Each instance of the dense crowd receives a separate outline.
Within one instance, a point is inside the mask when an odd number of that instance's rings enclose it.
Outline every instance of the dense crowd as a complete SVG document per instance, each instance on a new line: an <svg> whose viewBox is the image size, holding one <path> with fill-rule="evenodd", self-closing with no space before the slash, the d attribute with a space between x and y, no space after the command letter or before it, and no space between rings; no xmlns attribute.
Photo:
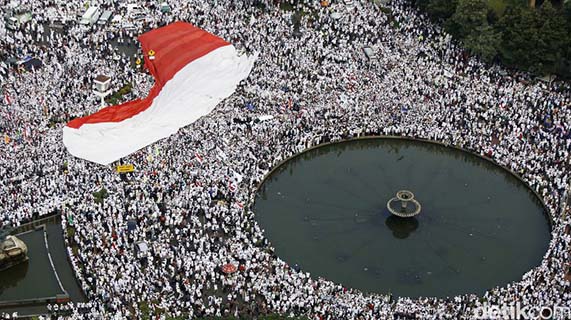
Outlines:
<svg viewBox="0 0 571 320"><path fill-rule="evenodd" d="M570 259L570 219L562 203L569 179L569 153L571 149L571 93L569 84L536 82L527 76L485 64L468 55L437 27L409 6L406 0L394 0L383 9L369 1L334 1L326 8L317 0L280 8L277 1L169 1L171 12L161 12L155 1L139 3L145 19L132 19L123 1L101 0L99 5L123 16L130 28L118 23L88 26L78 24L77 14L85 11L82 1L22 0L20 4L33 12L33 20L20 31L7 30L0 21L1 58L33 56L44 62L41 68L26 72L5 62L0 63L2 102L0 109L0 209L2 225L16 225L49 214L61 214L63 231L73 227L74 233L66 240L73 267L90 303L51 306L52 314L89 319L139 318L148 313L182 317L227 316L253 317L262 314L304 315L312 319L469 319L482 304L551 306L571 304L571 286L563 277ZM541 264L524 275L520 281L489 290L483 297L468 295L446 298L399 298L356 291L291 268L275 254L250 209L258 185L275 164L313 145L367 135L396 135L440 141L479 153L516 172L543 199L552 219L552 240ZM97 73L111 76L116 90L131 82L134 90L122 99L145 96L153 79L133 62L137 59L136 35L176 20L188 21L229 41L244 52L259 54L253 71L232 96L222 102L213 112L172 136L122 159L136 167L136 171L120 177L111 166L102 166L69 156L62 142L62 128L71 118L97 112L100 100L92 94L92 80ZM220 267L229 263L240 267L234 274L222 273ZM92 194L105 188L108 196L97 201ZM12 1L0 0L0 8L6 13ZM368 58L362 50L370 46L377 56ZM148 251L141 250L140 243L148 244Z"/></svg>

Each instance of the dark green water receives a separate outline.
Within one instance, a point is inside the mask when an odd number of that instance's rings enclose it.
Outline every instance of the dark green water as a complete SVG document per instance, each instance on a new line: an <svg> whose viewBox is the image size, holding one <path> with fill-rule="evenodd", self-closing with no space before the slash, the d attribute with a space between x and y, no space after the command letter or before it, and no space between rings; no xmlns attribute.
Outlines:
<svg viewBox="0 0 571 320"><path fill-rule="evenodd" d="M48 256L48 252L45 247L44 232L43 230L34 231L18 236L21 240L25 242L28 248L28 254L29 260L23 264L17 265L4 271L0 272L0 301L11 301L38 298L51 297L62 293L50 264Z"/></svg>
<svg viewBox="0 0 571 320"><path fill-rule="evenodd" d="M29 251L29 259L27 263L15 266L0 273L0 302L13 302L17 300L51 297L63 293L58 283L48 257L48 251L46 250L43 229L17 236L27 244ZM82 292L76 281L73 270L68 261L61 225L57 223L47 224L46 228L49 250L56 270L64 288L73 302L82 302L86 301ZM1 307L0 312L8 313L17 312L20 316L38 314L49 312L44 304L24 304L19 306Z"/></svg>
<svg viewBox="0 0 571 320"><path fill-rule="evenodd" d="M263 185L257 197L254 209L258 220L279 256L292 266L296 264L316 277L320 277L367 292L390 293L400 296L433 296L442 297L468 293L483 294L485 290L517 280L526 272L539 264L548 247L550 228L542 206L530 190L509 173L485 160L462 151L428 143L389 139L375 139L346 142L315 149L289 161L276 171ZM391 217L385 205L399 189L409 189L422 205L422 212L414 219L404 220Z"/></svg>

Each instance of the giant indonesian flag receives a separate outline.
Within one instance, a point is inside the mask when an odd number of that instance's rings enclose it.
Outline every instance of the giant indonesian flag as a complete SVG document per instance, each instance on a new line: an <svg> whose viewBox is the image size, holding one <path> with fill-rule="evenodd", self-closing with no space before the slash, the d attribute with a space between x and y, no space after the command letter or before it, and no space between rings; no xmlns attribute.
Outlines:
<svg viewBox="0 0 571 320"><path fill-rule="evenodd" d="M255 57L240 56L232 45L220 38L190 24L182 22L176 22L167 26L147 32L139 37L145 58L145 64L155 79L155 83L147 97L119 105L107 107L91 115L70 121L63 131L63 141L69 152L77 157L101 164L109 164L163 138L167 137L177 132L179 128L186 126L212 111L218 103L233 93L239 82L247 77L254 63Z"/></svg>

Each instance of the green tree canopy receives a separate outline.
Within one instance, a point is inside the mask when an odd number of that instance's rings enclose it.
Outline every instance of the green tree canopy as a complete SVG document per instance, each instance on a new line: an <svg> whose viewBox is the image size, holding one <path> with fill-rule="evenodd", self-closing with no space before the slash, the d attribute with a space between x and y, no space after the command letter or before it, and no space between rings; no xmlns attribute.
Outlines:
<svg viewBox="0 0 571 320"><path fill-rule="evenodd" d="M435 19L444 21L450 18L455 12L458 4L458 0L432 0L427 5L426 9L429 15Z"/></svg>
<svg viewBox="0 0 571 320"><path fill-rule="evenodd" d="M446 29L451 35L461 39L463 39L479 28L487 26L487 16L488 8L486 0L459 0L456 10L452 16L445 24Z"/></svg>
<svg viewBox="0 0 571 320"><path fill-rule="evenodd" d="M458 40L462 41L466 49L486 61L491 61L497 57L507 66L542 75L555 73L567 78L571 78L571 1L561 4L554 5L549 1L538 2L541 6L534 8L529 8L527 0L416 0L417 5L435 20L442 21L446 31Z"/></svg>
<svg viewBox="0 0 571 320"><path fill-rule="evenodd" d="M499 47L500 41L500 34L497 32L490 26L488 24L478 27L469 34L465 39L464 43L466 48L472 53L478 56L485 61L490 62L497 56L498 52L497 48Z"/></svg>
<svg viewBox="0 0 571 320"><path fill-rule="evenodd" d="M512 67L518 66L525 70L529 70L533 65L533 61L538 60L532 56L535 56L534 49L539 41L539 37L536 26L536 15L534 11L524 6L509 6L499 22L497 28L502 34L502 39L499 49L503 62Z"/></svg>
<svg viewBox="0 0 571 320"><path fill-rule="evenodd" d="M537 49L540 60L537 63L539 64L538 69L546 73L554 73L561 68L569 40L565 18L563 12L554 8L548 0L541 7L538 12L539 24L538 23L540 38Z"/></svg>

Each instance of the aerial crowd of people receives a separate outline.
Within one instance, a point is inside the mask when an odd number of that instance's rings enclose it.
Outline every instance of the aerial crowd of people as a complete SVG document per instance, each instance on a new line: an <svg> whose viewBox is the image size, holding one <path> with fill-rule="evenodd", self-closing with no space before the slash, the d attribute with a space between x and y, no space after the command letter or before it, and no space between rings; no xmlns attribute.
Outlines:
<svg viewBox="0 0 571 320"><path fill-rule="evenodd" d="M146 314L186 318L213 316L253 317L264 314L300 315L313 319L470 319L483 304L550 306L571 304L571 285L565 278L571 258L571 218L565 203L570 176L571 126L571 89L569 83L535 81L531 76L484 63L469 55L437 26L412 8L407 0L393 0L383 7L366 0L320 2L307 0L285 5L277 1L169 1L170 10L161 11L155 0L138 3L142 18L132 18L124 1L100 0L99 6L123 17L105 25L79 25L77 15L85 11L84 1L21 0L19 5L31 11L34 19L18 30L10 30L0 21L0 73L2 101L0 105L0 223L15 226L46 215L60 214L69 255L78 280L90 302L49 306L53 315L72 318L101 319L141 318ZM405 136L442 142L481 154L517 173L542 199L551 218L552 238L541 264L507 286L492 288L482 296L472 294L446 298L393 298L390 294L360 292L293 268L278 257L256 221L251 205L264 176L279 162L310 147L327 142L374 135ZM62 144L62 127L72 118L91 114L100 108L99 98L92 93L93 78L100 73L112 77L115 91L129 83L133 88L122 100L145 96L154 80L138 63L137 35L178 20L187 21L229 41L245 54L259 54L250 76L211 113L175 134L121 160L136 167L135 172L119 176L114 165L102 166L72 157ZM7 62L11 58L21 59L29 55L42 61L43 66L28 71ZM0 11L7 15L13 1L0 0ZM236 270L226 273L221 266L236 265ZM103 189L106 195L98 199L93 194Z"/></svg>

